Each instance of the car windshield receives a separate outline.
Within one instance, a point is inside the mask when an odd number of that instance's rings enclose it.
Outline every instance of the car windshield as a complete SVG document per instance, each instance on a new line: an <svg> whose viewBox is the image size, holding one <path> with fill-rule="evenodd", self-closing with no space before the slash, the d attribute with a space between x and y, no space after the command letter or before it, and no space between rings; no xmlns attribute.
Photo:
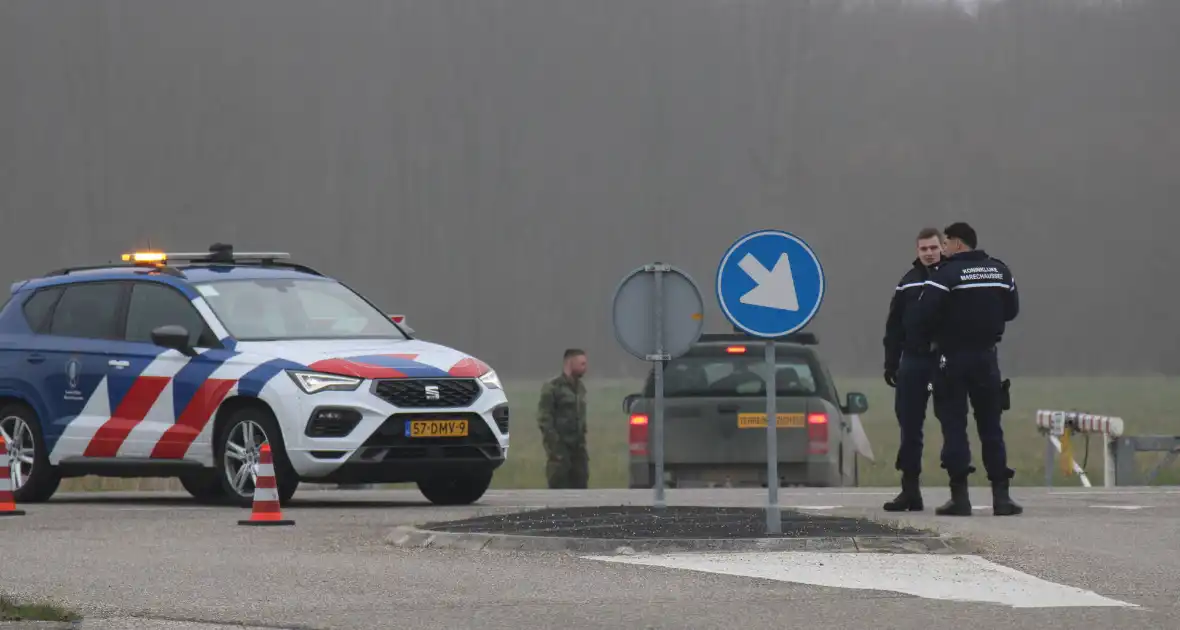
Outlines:
<svg viewBox="0 0 1180 630"><path fill-rule="evenodd" d="M407 338L388 317L345 286L332 280L306 279L228 279L195 284L198 290L233 337L241 341L257 341L307 339L403 339Z"/></svg>
<svg viewBox="0 0 1180 630"><path fill-rule="evenodd" d="M665 396L671 398L696 397L752 397L765 396L765 381L766 365L763 356L733 356L697 357L687 356L670 361L665 368ZM817 394L818 388L810 363L804 357L780 356L776 358L776 390L780 396L811 396ZM654 383L650 374L646 386L646 396L654 396Z"/></svg>

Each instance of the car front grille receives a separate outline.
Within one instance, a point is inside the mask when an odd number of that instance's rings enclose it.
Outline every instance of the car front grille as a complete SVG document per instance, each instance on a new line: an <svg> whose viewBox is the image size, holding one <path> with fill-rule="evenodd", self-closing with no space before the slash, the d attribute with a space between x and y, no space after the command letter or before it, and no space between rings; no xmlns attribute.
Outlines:
<svg viewBox="0 0 1180 630"><path fill-rule="evenodd" d="M480 393L480 388L476 379L460 378L438 378L434 379L400 379L380 380L375 383L373 393L393 405L402 408L455 408L466 407L473 403Z"/></svg>

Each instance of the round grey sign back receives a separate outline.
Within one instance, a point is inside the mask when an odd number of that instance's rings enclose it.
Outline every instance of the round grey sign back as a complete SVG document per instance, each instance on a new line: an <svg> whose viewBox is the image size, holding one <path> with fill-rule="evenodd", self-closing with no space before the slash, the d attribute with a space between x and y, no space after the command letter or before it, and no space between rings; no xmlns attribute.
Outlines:
<svg viewBox="0 0 1180 630"><path fill-rule="evenodd" d="M617 341L631 355L644 360L653 360L658 353L655 322L656 306L656 269L660 270L662 287L663 355L669 359L684 355L700 337L704 323L704 305L702 296L696 284L688 275L672 266L657 263L638 268L625 277L616 290L613 300L613 325Z"/></svg>

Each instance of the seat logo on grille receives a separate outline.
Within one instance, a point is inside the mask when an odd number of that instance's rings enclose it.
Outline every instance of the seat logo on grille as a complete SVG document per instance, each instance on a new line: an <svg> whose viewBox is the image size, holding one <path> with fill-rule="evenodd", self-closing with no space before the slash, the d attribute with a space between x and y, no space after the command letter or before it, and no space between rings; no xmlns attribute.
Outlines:
<svg viewBox="0 0 1180 630"><path fill-rule="evenodd" d="M439 387L436 385L425 385L424 390L425 396L427 400L439 400L440 396Z"/></svg>

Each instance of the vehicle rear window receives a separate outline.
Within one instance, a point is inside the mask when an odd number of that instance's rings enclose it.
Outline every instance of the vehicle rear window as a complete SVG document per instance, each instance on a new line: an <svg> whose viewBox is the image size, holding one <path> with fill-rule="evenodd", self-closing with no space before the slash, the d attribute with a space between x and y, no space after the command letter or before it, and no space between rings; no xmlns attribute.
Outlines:
<svg viewBox="0 0 1180 630"><path fill-rule="evenodd" d="M761 356L719 356L715 357L682 357L669 362L665 370L665 397L752 397L765 396L765 359ZM777 357L776 390L780 396L809 396L817 394L818 389L812 368L804 357ZM649 373L646 386L646 396L654 396L654 380Z"/></svg>

